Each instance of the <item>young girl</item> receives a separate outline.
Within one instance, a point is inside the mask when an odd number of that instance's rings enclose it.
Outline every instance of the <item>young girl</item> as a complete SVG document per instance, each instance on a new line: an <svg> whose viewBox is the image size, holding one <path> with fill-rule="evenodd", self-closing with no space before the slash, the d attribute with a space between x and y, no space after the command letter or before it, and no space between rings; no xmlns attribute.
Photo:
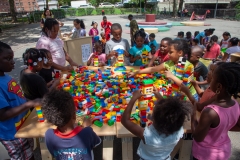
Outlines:
<svg viewBox="0 0 240 160"><path fill-rule="evenodd" d="M239 39L235 37L234 37L230 39L228 44L228 48L224 54L222 61L223 59L223 61L230 62L231 60L231 55L232 53L236 53L240 52L240 47L238 45Z"/></svg>
<svg viewBox="0 0 240 160"><path fill-rule="evenodd" d="M101 23L101 30L105 29L104 30L107 42L109 40L110 40L111 29L112 23L108 21L107 22L107 17L105 16L103 16L103 21Z"/></svg>
<svg viewBox="0 0 240 160"><path fill-rule="evenodd" d="M90 65L93 66L101 67L106 65L107 58L106 60L106 54L104 53L102 53L102 43L103 42L99 41L94 44L95 52L91 54L87 62L87 65L90 66ZM94 62L94 59L98 60L96 61L98 62Z"/></svg>
<svg viewBox="0 0 240 160"><path fill-rule="evenodd" d="M143 57L142 53L143 51L148 52L148 55L152 53L149 53L151 50L149 46L144 44L145 39L146 35L144 31L140 30L139 31L138 30L134 36L134 38L136 45L137 46L133 46L129 51L130 57L130 62L135 64L132 65L137 66L141 66L143 65L142 60L142 55ZM147 59L149 58L147 57L146 57Z"/></svg>
<svg viewBox="0 0 240 160"><path fill-rule="evenodd" d="M180 86L181 85L183 81L178 78L175 76L176 72L176 65L178 64L179 60L180 57L184 57L186 54L189 55L190 55L190 49L186 41L184 40L173 40L171 43L169 51L169 61L167 61L157 66L153 67L145 68L145 69L134 72L130 72L129 75L130 77L135 75L138 74L148 74L158 72L165 71L165 77L174 81L176 85ZM186 61L184 71L188 69L186 68L192 68L191 72L193 75L194 69L194 68L192 64L188 61ZM191 94L196 98L194 99L198 99L198 96L196 91L192 85L190 88Z"/></svg>
<svg viewBox="0 0 240 160"><path fill-rule="evenodd" d="M231 37L230 33L228 32L224 32L222 36L223 36L223 38L220 43L221 49L222 50L226 50L228 47L228 43Z"/></svg>
<svg viewBox="0 0 240 160"><path fill-rule="evenodd" d="M135 103L140 97L145 96L138 90L133 93L132 98L129 103L122 116L121 122L126 129L127 129L133 134L141 139L141 141L138 148L137 153L141 159L148 160L171 160L170 154L184 133L183 126L186 117L191 113L190 109L190 105L186 105L183 101L181 101L176 98L170 97L164 100L159 93L155 92L154 93L158 101L154 108L152 117L153 123L149 126L143 128L139 125L134 123L130 120L131 111Z"/></svg>
<svg viewBox="0 0 240 160"><path fill-rule="evenodd" d="M85 26L83 20L75 19L73 22L74 27L71 33L67 34L63 34L69 36L73 35L72 36L72 39L83 37L87 36L86 35L86 33Z"/></svg>
<svg viewBox="0 0 240 160"><path fill-rule="evenodd" d="M195 112L193 113L192 120L193 142L192 153L195 160L212 159L218 159L225 160L230 158L231 152L231 142L228 136L228 131L235 126L238 121L240 113L238 101L232 99L232 96L237 99L237 95L240 91L240 75L239 71L240 69L240 65L236 63L232 62L230 63L223 63L218 66L214 71L212 76L212 80L210 86L211 90L216 93L216 100L211 104L207 106L202 110L200 118L198 123ZM194 107L195 111L197 109Z"/></svg>
<svg viewBox="0 0 240 160"><path fill-rule="evenodd" d="M153 66L154 65L158 65L169 60L169 53L168 55L170 44L172 40L171 38L166 37L162 39L160 43L160 47L158 48L161 48L157 50L150 62L148 66L149 67Z"/></svg>
<svg viewBox="0 0 240 160"><path fill-rule="evenodd" d="M195 38L196 39L198 39L200 44L201 45L205 45L204 39L207 39L205 38L213 34L215 30L216 29L211 28L209 29L204 30L204 32L200 32Z"/></svg>
<svg viewBox="0 0 240 160"><path fill-rule="evenodd" d="M58 21L52 18L48 18L45 22L45 25L42 30L42 35L39 39L36 45L37 50L38 49L42 49L43 48L49 50L49 51L52 55L53 62L52 65L54 69L59 70L65 71L69 71L73 70L73 67L71 66L78 66L70 57L64 49L63 46L63 41L58 37L59 25ZM69 62L70 66L65 66L66 60Z"/></svg>
<svg viewBox="0 0 240 160"><path fill-rule="evenodd" d="M55 74L54 69L52 66L52 58L51 54L48 50L44 49L39 49L40 53L43 55L45 55L44 60L43 58L44 61L42 69L39 71L39 75L44 79L47 84L48 88L49 87L53 84L53 81L54 83L53 78Z"/></svg>
<svg viewBox="0 0 240 160"><path fill-rule="evenodd" d="M94 46L94 43L98 41L99 39L98 35L99 33L98 28L97 30L98 24L98 23L94 21L93 20L91 26L92 26L94 27L90 29L89 32L89 36L92 36L92 45ZM97 38L98 36L98 40ZM94 49L94 47L92 48Z"/></svg>
<svg viewBox="0 0 240 160"><path fill-rule="evenodd" d="M205 55L204 53L203 58L212 60L216 60L220 54L220 45L216 42L218 42L218 37L215 35L213 35L210 40L209 44L207 45Z"/></svg>
<svg viewBox="0 0 240 160"><path fill-rule="evenodd" d="M105 49L106 43L107 42L106 37L104 32L103 32L99 35L101 35L102 49L102 53L105 53Z"/></svg>

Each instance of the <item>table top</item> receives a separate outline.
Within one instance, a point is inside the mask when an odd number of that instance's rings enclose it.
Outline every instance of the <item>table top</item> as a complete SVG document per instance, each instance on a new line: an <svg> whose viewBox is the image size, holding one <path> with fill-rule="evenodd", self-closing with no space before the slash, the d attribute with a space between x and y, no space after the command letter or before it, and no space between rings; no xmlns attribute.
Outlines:
<svg viewBox="0 0 240 160"><path fill-rule="evenodd" d="M17 132L15 135L16 138L32 138L43 137L45 136L45 132L50 128L56 129L55 128L57 127L47 122L39 122L38 119L36 112L36 110L34 109L21 127ZM95 133L99 136L111 136L116 135L116 126L114 125L112 126L104 125L101 128L94 125L90 126L92 127Z"/></svg>

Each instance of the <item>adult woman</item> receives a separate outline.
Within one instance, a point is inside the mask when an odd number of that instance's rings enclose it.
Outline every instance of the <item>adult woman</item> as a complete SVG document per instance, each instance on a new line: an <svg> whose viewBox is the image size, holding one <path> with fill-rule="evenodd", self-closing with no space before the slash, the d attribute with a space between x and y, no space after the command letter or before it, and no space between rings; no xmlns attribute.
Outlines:
<svg viewBox="0 0 240 160"><path fill-rule="evenodd" d="M46 8L43 13L42 16L41 22L40 23L42 29L44 27L44 23L47 18L54 18L54 16L50 10ZM59 24L60 28L61 27L65 24L57 20Z"/></svg>

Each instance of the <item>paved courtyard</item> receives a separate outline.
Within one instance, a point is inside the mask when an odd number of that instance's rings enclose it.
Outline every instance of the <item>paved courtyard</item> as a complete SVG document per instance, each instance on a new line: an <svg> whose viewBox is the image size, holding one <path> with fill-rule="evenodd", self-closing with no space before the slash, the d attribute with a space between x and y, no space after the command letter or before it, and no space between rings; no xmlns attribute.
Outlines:
<svg viewBox="0 0 240 160"><path fill-rule="evenodd" d="M0 33L0 41L7 43L11 46L15 54L15 59L16 63L15 70L9 74L18 80L19 80L19 75L20 71L23 67L22 57L22 53L28 48L34 47L37 41L40 36L40 23L33 23L35 24L22 25L8 30L4 30L3 33ZM210 26L189 27L187 26L175 26L170 29L170 31L164 32L158 32L156 35L156 39L158 44L162 38L167 37L175 38L178 31L182 31L186 33L186 32L191 30L192 34L196 31L202 31L208 28L216 28L214 35L218 36L220 41L222 38L222 32L226 31L230 32L232 37L236 36L240 38L240 31L239 22L222 20L216 19L207 19L205 22L212 25ZM82 17L72 17L61 20L65 25L61 28L62 32L70 32L73 26L72 21L76 18L82 19L85 24L87 32L91 29L91 22L94 21L100 23L102 19L102 16L84 16ZM232 142L232 155L230 160L238 160L240 156L240 133L228 132ZM109 21L113 23L119 23L122 25L123 31L122 37L130 40L129 28L124 25L130 22L129 21L126 16L119 16L114 15L110 16L107 16ZM121 160L121 149L114 149L114 160ZM94 158L99 159L96 157L101 157L101 145L95 152L97 156ZM138 139L134 139L134 154L136 151L139 141ZM118 146L118 148L121 148L121 142L119 139L115 141L115 146ZM37 160L41 159L39 155L39 150L36 151ZM163 21L172 22L172 20L163 19ZM145 19L136 19L139 21L143 21ZM134 155L134 159L138 159L138 157ZM99 31L100 29L100 25L99 26Z"/></svg>

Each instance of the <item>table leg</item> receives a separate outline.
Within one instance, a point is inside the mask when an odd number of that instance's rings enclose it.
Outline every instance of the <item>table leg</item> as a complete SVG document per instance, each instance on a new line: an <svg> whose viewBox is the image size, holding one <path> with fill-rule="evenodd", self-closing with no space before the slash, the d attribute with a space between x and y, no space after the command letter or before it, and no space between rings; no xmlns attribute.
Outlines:
<svg viewBox="0 0 240 160"><path fill-rule="evenodd" d="M45 138L39 138L40 147L42 160L52 160L52 156L48 150L45 143Z"/></svg>
<svg viewBox="0 0 240 160"><path fill-rule="evenodd" d="M128 137L120 139L122 140L122 160L133 160L133 148L132 137Z"/></svg>
<svg viewBox="0 0 240 160"><path fill-rule="evenodd" d="M113 144L114 136L104 136L103 139L103 160L112 160L113 158Z"/></svg>
<svg viewBox="0 0 240 160"><path fill-rule="evenodd" d="M192 147L192 140L183 140L182 146L181 146L179 154L179 160L189 160L191 155Z"/></svg>
<svg viewBox="0 0 240 160"><path fill-rule="evenodd" d="M176 146L174 148L170 155L171 157L172 160L178 152L179 154L179 151L182 145L183 141L183 139L180 139Z"/></svg>

